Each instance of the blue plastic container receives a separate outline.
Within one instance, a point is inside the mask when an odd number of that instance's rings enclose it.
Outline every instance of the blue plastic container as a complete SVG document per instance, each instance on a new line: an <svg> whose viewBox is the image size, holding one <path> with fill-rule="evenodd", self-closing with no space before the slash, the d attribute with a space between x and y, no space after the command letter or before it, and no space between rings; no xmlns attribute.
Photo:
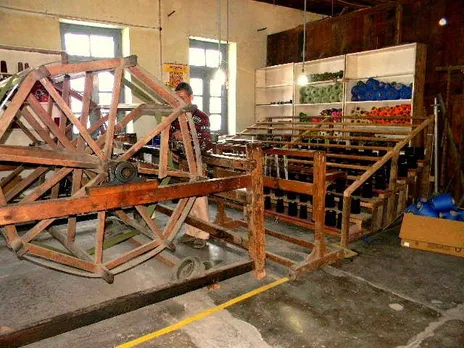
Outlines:
<svg viewBox="0 0 464 348"><path fill-rule="evenodd" d="M439 212L448 212L448 211L456 209L455 203L453 198L451 194L450 193L446 193L446 194L437 195L432 198L431 202L435 210Z"/></svg>
<svg viewBox="0 0 464 348"><path fill-rule="evenodd" d="M433 205L429 203L420 202L417 204L418 210L418 215L429 217L433 217L435 218L439 217L439 213L434 209Z"/></svg>
<svg viewBox="0 0 464 348"><path fill-rule="evenodd" d="M450 210L449 212L444 212L440 213L440 217L444 219L450 220L461 221L461 217L460 213L454 210Z"/></svg>

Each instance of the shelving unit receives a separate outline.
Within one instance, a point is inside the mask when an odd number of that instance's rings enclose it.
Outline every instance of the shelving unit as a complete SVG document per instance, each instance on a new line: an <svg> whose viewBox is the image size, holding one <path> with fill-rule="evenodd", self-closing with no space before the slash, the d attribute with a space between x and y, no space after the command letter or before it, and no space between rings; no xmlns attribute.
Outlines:
<svg viewBox="0 0 464 348"><path fill-rule="evenodd" d="M300 96L300 88L297 84L297 79L302 72L303 63L293 63L256 69L255 110L255 122L278 116L293 117L295 121L301 112L311 116L318 116L323 110L335 108L341 109L344 116L350 116L357 107L365 111L370 111L372 107L392 106L406 104L411 105L412 124L414 121L414 116L417 110L423 110L423 98L425 62L425 54L426 50L424 45L414 43L375 50L355 53L316 60L304 62L304 70L307 75L339 72L344 71L343 78L331 79L324 81L312 81L307 85L315 88L324 87L341 83L342 89L342 97L340 102L301 103ZM386 83L413 84L412 98L408 99L352 101L351 89L359 81L366 81L370 78L374 78ZM292 100L292 104L270 104L271 102L288 101ZM344 122L352 122L344 119Z"/></svg>

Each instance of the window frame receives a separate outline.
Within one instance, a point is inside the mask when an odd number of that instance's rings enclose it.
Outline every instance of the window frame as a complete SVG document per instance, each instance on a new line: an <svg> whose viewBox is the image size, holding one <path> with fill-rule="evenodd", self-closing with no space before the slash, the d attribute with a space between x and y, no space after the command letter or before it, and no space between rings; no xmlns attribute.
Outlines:
<svg viewBox="0 0 464 348"><path fill-rule="evenodd" d="M122 57L122 29L116 28L109 28L94 26L83 24L77 24L60 22L60 33L62 50L66 53L66 47L65 34L72 33L72 34L95 35L99 35L112 37L114 41L114 57ZM73 62L77 63L86 61L107 59L111 59L111 57L105 58L100 57L71 55L67 53L67 63ZM92 100L97 103L100 103L100 93L110 94L113 91L100 91L98 86L92 90ZM119 103L124 103L125 99L124 93L121 93L119 97Z"/></svg>
<svg viewBox="0 0 464 348"><path fill-rule="evenodd" d="M66 52L65 34L70 33L74 34L93 35L97 35L108 36L113 37L114 43L114 57L122 57L122 33L121 29L115 28L107 28L95 26L91 26L78 24L66 23L61 22L60 25L61 45L64 52ZM89 57L73 55L67 54L69 62L73 62L86 61L93 59L107 59L105 58L100 58L89 56Z"/></svg>
<svg viewBox="0 0 464 348"><path fill-rule="evenodd" d="M195 66L189 64L190 74L190 78L199 78L203 79L203 89L202 94L204 109L203 111L209 116L211 116L209 108L209 103L211 98L210 91L210 80L213 79L214 75L217 70L217 66L213 68L206 66L206 59L205 61L205 66ZM221 106L221 127L218 131L227 135L228 127L228 98L226 86L222 85ZM210 49L218 51L218 43L216 42L202 40L190 38L189 41L189 48L200 48L206 50ZM221 42L220 49L222 56L222 61L227 63L227 57L228 51L227 44ZM227 68L226 64L223 63L222 66ZM194 95L199 93L194 91ZM193 103L195 103L194 99Z"/></svg>

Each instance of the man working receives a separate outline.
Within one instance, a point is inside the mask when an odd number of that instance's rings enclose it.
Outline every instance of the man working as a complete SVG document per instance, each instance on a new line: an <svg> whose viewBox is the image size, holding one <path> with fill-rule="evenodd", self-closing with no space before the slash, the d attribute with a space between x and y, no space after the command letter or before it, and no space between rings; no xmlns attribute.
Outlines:
<svg viewBox="0 0 464 348"><path fill-rule="evenodd" d="M193 119L200 144L200 148L203 153L207 151L212 148L209 117L203 112L197 108L192 114ZM191 87L188 83L182 82L176 87L175 91L178 95L186 104L191 105L193 100L193 91ZM178 142L182 142L183 141L180 129L179 121L177 120L171 124L171 139ZM183 150L182 144L175 144L180 146Z"/></svg>
<svg viewBox="0 0 464 348"><path fill-rule="evenodd" d="M192 114L193 119L200 146L202 154L212 148L209 117L203 112L197 108ZM209 239L209 234L203 231L188 225L187 226L187 231L180 241L185 242L193 242L193 246L196 248L202 248L206 246L206 240ZM182 153L184 152L183 141L179 121L177 120L171 124L171 147L173 152ZM207 197L199 197L196 200L192 208L191 213L195 216L209 222L208 205ZM182 82L177 86L175 90L179 97L188 105L192 104L193 98L193 91L191 87L188 83Z"/></svg>

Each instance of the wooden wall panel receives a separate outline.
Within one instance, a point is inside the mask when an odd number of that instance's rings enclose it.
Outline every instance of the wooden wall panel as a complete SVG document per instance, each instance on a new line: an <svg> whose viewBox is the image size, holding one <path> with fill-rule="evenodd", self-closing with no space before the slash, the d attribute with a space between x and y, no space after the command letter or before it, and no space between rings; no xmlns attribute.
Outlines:
<svg viewBox="0 0 464 348"><path fill-rule="evenodd" d="M341 16L326 19L316 22L312 22L307 25L307 35L306 56L310 60L373 49L414 42L427 44L426 80L424 94L426 113L433 113L432 105L434 97L441 93L445 98L447 73L436 71L437 66L464 65L464 0L401 0L398 6L394 2L368 9L351 12ZM268 37L268 51L267 64L272 65L300 61L301 40L303 25L291 30L273 35ZM464 149L462 132L464 119L462 101L464 94L464 74L454 72L450 90L449 116L455 135L455 140L459 150L464 154ZM276 55L272 43L279 41L279 36L284 37L286 42L293 42L287 45L291 50L280 49ZM438 26L440 18L446 18L449 23L445 26ZM295 43L299 43L299 48L295 47Z"/></svg>

